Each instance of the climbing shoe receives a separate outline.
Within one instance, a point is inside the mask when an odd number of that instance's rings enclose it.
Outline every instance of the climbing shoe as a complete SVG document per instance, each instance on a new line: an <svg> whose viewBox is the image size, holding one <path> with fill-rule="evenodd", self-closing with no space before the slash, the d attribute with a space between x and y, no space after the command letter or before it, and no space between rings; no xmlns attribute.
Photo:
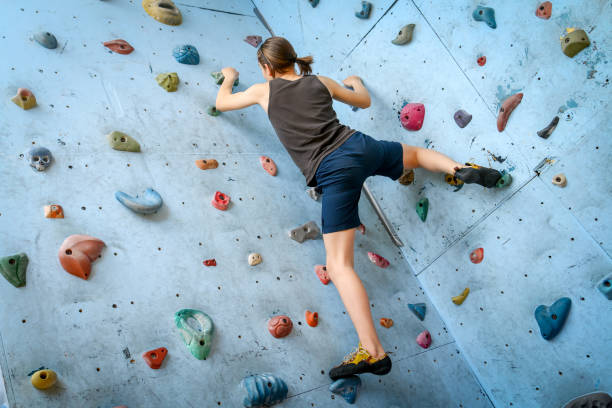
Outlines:
<svg viewBox="0 0 612 408"><path fill-rule="evenodd" d="M479 166L472 163L466 163L468 167L456 169L454 176L458 179L467 184L475 183L488 188L496 187L497 182L503 176L500 172L494 169Z"/></svg>
<svg viewBox="0 0 612 408"><path fill-rule="evenodd" d="M340 378L346 377L357 374L370 373L377 375L384 375L390 372L392 367L391 359L385 354L383 358L376 359L369 354L360 342L358 346L353 352L346 356L341 364L331 369L329 373L330 378L335 381Z"/></svg>

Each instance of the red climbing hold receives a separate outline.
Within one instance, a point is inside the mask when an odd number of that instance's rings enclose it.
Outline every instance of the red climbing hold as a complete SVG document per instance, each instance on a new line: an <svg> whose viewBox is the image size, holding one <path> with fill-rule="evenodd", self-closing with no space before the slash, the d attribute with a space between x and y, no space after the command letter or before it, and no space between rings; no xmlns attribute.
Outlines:
<svg viewBox="0 0 612 408"><path fill-rule="evenodd" d="M164 359L167 354L167 349L163 347L157 349L151 350L143 353L142 357L149 366L153 369L159 369L161 366Z"/></svg>
<svg viewBox="0 0 612 408"><path fill-rule="evenodd" d="M324 285L327 285L330 281L330 279L325 265L315 265L315 272L317 276Z"/></svg>
<svg viewBox="0 0 612 408"><path fill-rule="evenodd" d="M116 53L123 54L130 54L134 49L129 43L122 39L115 39L117 40L108 41L103 43L104 46L108 48L112 51Z"/></svg>
<svg viewBox="0 0 612 408"><path fill-rule="evenodd" d="M271 318L268 322L268 329L272 336L276 338L281 338L289 335L293 327L293 323L289 317L285 315L279 315Z"/></svg>
<svg viewBox="0 0 612 408"><path fill-rule="evenodd" d="M486 56L480 56L479 58L478 56L477 62L479 66L484 66L486 63Z"/></svg>
<svg viewBox="0 0 612 408"><path fill-rule="evenodd" d="M231 197L218 191L215 194L214 198L212 201L212 205L216 208L223 211L227 210L228 207L230 202Z"/></svg>
<svg viewBox="0 0 612 408"><path fill-rule="evenodd" d="M260 156L260 161L263 167L270 175L275 176L276 176L277 172L277 168L275 162L270 158L266 156Z"/></svg>
<svg viewBox="0 0 612 408"><path fill-rule="evenodd" d="M312 327L316 327L318 324L318 313L316 312L312 312L308 310L306 310L305 315L306 321L308 325Z"/></svg>
<svg viewBox="0 0 612 408"><path fill-rule="evenodd" d="M380 318L380 325L386 328L389 328L393 326L393 320L389 318Z"/></svg>
<svg viewBox="0 0 612 408"><path fill-rule="evenodd" d="M387 268L390 264L388 260L387 260L383 257L377 254L372 252L368 252L368 257L372 263L373 263L382 268Z"/></svg>
<svg viewBox="0 0 612 408"><path fill-rule="evenodd" d="M471 252L470 257L471 262L475 264L478 264L482 262L484 256L484 252L483 248L478 248Z"/></svg>
<svg viewBox="0 0 612 408"><path fill-rule="evenodd" d="M549 19L551 16L552 8L552 4L550 1L546 1L542 3L541 3L536 10L536 16L543 19Z"/></svg>
<svg viewBox="0 0 612 408"><path fill-rule="evenodd" d="M357 227L357 229L360 233L361 232L362 235L365 235L366 231L366 227L362 224L361 223L359 227Z"/></svg>
<svg viewBox="0 0 612 408"><path fill-rule="evenodd" d="M497 121L497 127L499 132L502 132L505 128L508 120L511 114L516 107L520 104L523 97L523 93L517 93L507 98L503 103L500 109Z"/></svg>
<svg viewBox="0 0 612 408"><path fill-rule="evenodd" d="M105 244L102 240L86 235L71 235L64 241L60 247L58 255L61 265L67 272L83 279L87 280L91 271L91 265L100 255Z"/></svg>
<svg viewBox="0 0 612 408"><path fill-rule="evenodd" d="M422 127L424 119L425 111L424 105L420 103L407 103L402 109L400 115L400 120L403 127L409 130L417 131Z"/></svg>
<svg viewBox="0 0 612 408"><path fill-rule="evenodd" d="M257 35L249 35L243 40L246 42L256 48L257 48L262 41L262 37Z"/></svg>
<svg viewBox="0 0 612 408"><path fill-rule="evenodd" d="M216 266L217 264L215 259L208 259L203 261L203 264L208 267L212 266Z"/></svg>

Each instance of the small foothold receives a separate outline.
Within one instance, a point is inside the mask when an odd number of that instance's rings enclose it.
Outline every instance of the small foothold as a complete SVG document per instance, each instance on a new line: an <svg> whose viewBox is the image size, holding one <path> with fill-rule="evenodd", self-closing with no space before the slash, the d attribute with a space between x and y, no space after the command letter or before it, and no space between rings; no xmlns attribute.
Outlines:
<svg viewBox="0 0 612 408"><path fill-rule="evenodd" d="M267 172L272 176L276 176L277 172L277 167L274 161L270 158L266 156L260 156L260 162L265 171Z"/></svg>
<svg viewBox="0 0 612 408"><path fill-rule="evenodd" d="M134 51L134 48L126 41L122 39L118 39L110 41L104 42L103 45L108 48L115 53L127 55Z"/></svg>
<svg viewBox="0 0 612 408"><path fill-rule="evenodd" d="M416 304L408 304L408 307L419 320L423 321L425 317L426 311L426 304L424 303L418 303Z"/></svg>
<svg viewBox="0 0 612 408"><path fill-rule="evenodd" d="M286 398L288 392L288 388L285 382L279 377L272 374L265 373L263 374L256 374L245 377L240 383L240 387L246 394L243 400L243 406L246 408L258 408L271 406L281 402Z"/></svg>
<svg viewBox="0 0 612 408"><path fill-rule="evenodd" d="M214 330L214 325L212 319L205 313L201 311L192 309L182 309L175 313L175 323L186 345L194 357L200 360L206 360L209 354L211 349Z"/></svg>
<svg viewBox="0 0 612 408"><path fill-rule="evenodd" d="M472 115L465 111L461 109L457 111L456 111L454 115L454 119L456 123L460 128L464 128L469 124L472 119Z"/></svg>
<svg viewBox="0 0 612 408"><path fill-rule="evenodd" d="M426 349L430 346L432 341L430 333L426 330L425 330L419 334L416 339L416 341L418 345L425 349Z"/></svg>
<svg viewBox="0 0 612 408"><path fill-rule="evenodd" d="M177 62L184 64L191 65L198 65L200 61L200 57L198 51L193 45L185 44L184 45L176 46L173 50L173 55Z"/></svg>
<svg viewBox="0 0 612 408"><path fill-rule="evenodd" d="M222 192L217 191L212 201L212 205L216 208L222 211L228 210L227 209L230 203L231 197L226 194L220 193Z"/></svg>
<svg viewBox="0 0 612 408"><path fill-rule="evenodd" d="M362 1L361 4L361 10L356 12L355 11L355 16L361 19L365 19L369 18L371 10L371 3L366 1Z"/></svg>
<svg viewBox="0 0 612 408"><path fill-rule="evenodd" d="M317 276L324 285L327 285L330 281L326 266L324 265L315 265L315 272Z"/></svg>
<svg viewBox="0 0 612 408"><path fill-rule="evenodd" d="M566 34L560 38L561 45L563 53L569 57L572 58L582 50L590 45L590 41L585 31L581 29L567 28L566 30Z"/></svg>
<svg viewBox="0 0 612 408"><path fill-rule="evenodd" d="M138 142L130 136L122 132L114 131L108 135L107 138L112 149L121 151L136 152L140 152L140 146Z"/></svg>
<svg viewBox="0 0 612 408"><path fill-rule="evenodd" d="M142 196L137 195L133 197L123 192L119 191L115 192L115 198L125 207L139 214L151 214L157 212L163 204L162 196L152 188L148 188L140 195Z"/></svg>
<svg viewBox="0 0 612 408"><path fill-rule="evenodd" d="M171 25L180 25L182 22L182 16L180 11L171 0L143 0L142 5L145 11L156 20L164 24Z"/></svg>
<svg viewBox="0 0 612 408"><path fill-rule="evenodd" d="M555 116L548 126L537 132L537 135L545 139L547 139L554 131L559 121L559 117Z"/></svg>
<svg viewBox="0 0 612 408"><path fill-rule="evenodd" d="M364 224L359 224L361 225L356 228L362 235L365 235L366 233L366 228Z"/></svg>
<svg viewBox="0 0 612 408"><path fill-rule="evenodd" d="M58 43L56 38L52 33L46 32L41 32L34 34L32 38L34 40L44 47L49 49L53 49L57 48Z"/></svg>
<svg viewBox="0 0 612 408"><path fill-rule="evenodd" d="M504 188L509 186L512 182L512 176L508 173L504 171L501 172L501 177L497 180L496 185L497 188Z"/></svg>
<svg viewBox="0 0 612 408"><path fill-rule="evenodd" d="M257 48L262 41L262 37L258 35L249 35L243 40L246 42L256 48Z"/></svg>
<svg viewBox="0 0 612 408"><path fill-rule="evenodd" d="M308 1L313 8L314 8L319 4L319 0L308 0Z"/></svg>
<svg viewBox="0 0 612 408"><path fill-rule="evenodd" d="M318 324L318 313L316 312L311 312L310 310L306 310L305 314L305 318L308 325L312 327L316 327Z"/></svg>
<svg viewBox="0 0 612 408"><path fill-rule="evenodd" d="M26 271L29 260L25 253L20 253L13 255L0 258L0 272L9 283L16 287L22 287L26 285Z"/></svg>
<svg viewBox="0 0 612 408"><path fill-rule="evenodd" d="M63 208L59 205L47 205L45 206L44 207L44 213L46 218L64 218Z"/></svg>
<svg viewBox="0 0 612 408"><path fill-rule="evenodd" d="M497 127L499 132L502 132L505 128L508 120L510 116L513 111L521 102L523 97L523 93L517 93L507 98L503 103L500 109L497 121Z"/></svg>
<svg viewBox="0 0 612 408"><path fill-rule="evenodd" d="M208 267L216 266L217 264L215 259L208 259L203 261L203 264Z"/></svg>
<svg viewBox="0 0 612 408"><path fill-rule="evenodd" d="M284 315L280 315L274 316L268 321L268 329L271 335L276 338L281 338L285 337L291 333L293 326L293 324L291 320L288 316Z"/></svg>
<svg viewBox="0 0 612 408"><path fill-rule="evenodd" d="M561 408L608 408L612 407L612 396L605 392L592 392L573 399Z"/></svg>
<svg viewBox="0 0 612 408"><path fill-rule="evenodd" d="M217 160L213 159L199 159L195 161L196 166L202 170L215 169L219 166Z"/></svg>
<svg viewBox="0 0 612 408"><path fill-rule="evenodd" d="M303 225L294 229L289 232L289 237L297 242L302 243L308 239L315 239L319 237L320 233L320 229L314 221L309 221Z"/></svg>
<svg viewBox="0 0 612 408"><path fill-rule="evenodd" d="M477 21L481 21L486 23L490 28L494 29L497 27L495 19L495 14L494 9L489 7L477 6L472 15L473 19Z"/></svg>
<svg viewBox="0 0 612 408"><path fill-rule="evenodd" d="M329 387L329 391L335 394L342 396L346 402L350 404L354 404L358 395L358 391L361 385L361 380L359 376L355 375L352 375L347 377L341 378L333 382Z"/></svg>
<svg viewBox="0 0 612 408"><path fill-rule="evenodd" d="M20 107L25 110L28 110L38 105L37 104L36 99L33 93L29 90L25 88L18 88L17 94L11 99L14 103Z"/></svg>
<svg viewBox="0 0 612 408"><path fill-rule="evenodd" d="M43 147L33 147L28 151L27 155L30 166L35 170L39 171L44 171L51 165L53 161L53 157L51 153L47 148Z"/></svg>
<svg viewBox="0 0 612 408"><path fill-rule="evenodd" d="M552 7L552 3L549 1L545 1L538 6L535 13L537 17L544 19L548 19L551 17Z"/></svg>
<svg viewBox="0 0 612 408"><path fill-rule="evenodd" d="M103 241L90 236L77 234L67 237L60 247L58 254L60 263L67 272L82 279L87 280L91 271L91 265L100 255L105 245Z"/></svg>
<svg viewBox="0 0 612 408"><path fill-rule="evenodd" d="M425 108L423 104L419 103L407 103L402 109L400 113L400 119L402 126L406 129L414 131L421 129L424 121L425 112Z"/></svg>
<svg viewBox="0 0 612 408"><path fill-rule="evenodd" d="M458 191L464 184L464 182L458 178L454 175L453 175L446 173L445 176L445 182L450 185L453 186L460 187L454 191Z"/></svg>
<svg viewBox="0 0 612 408"><path fill-rule="evenodd" d="M320 200L321 194L320 190L316 187L311 187L307 189L306 192L309 196L311 198L316 201Z"/></svg>
<svg viewBox="0 0 612 408"><path fill-rule="evenodd" d="M403 26L399 32L394 40L392 40L392 43L396 45L403 45L407 44L411 42L413 33L415 26L415 24L409 24L404 26Z"/></svg>
<svg viewBox="0 0 612 408"><path fill-rule="evenodd" d="M389 328L393 326L393 320L389 318L380 318L379 322L381 326L386 327L384 328Z"/></svg>
<svg viewBox="0 0 612 408"><path fill-rule="evenodd" d="M562 173L558 173L560 174L555 175L552 180L552 183L560 187L565 187L567 184L567 180L564 174Z"/></svg>
<svg viewBox="0 0 612 408"><path fill-rule="evenodd" d="M217 72L212 72L211 75L214 79L216 84L219 85L221 85L224 81L225 78L221 71ZM237 78L234 82L233 86L237 86L239 83L239 79Z"/></svg>
<svg viewBox="0 0 612 408"><path fill-rule="evenodd" d="M160 86L168 92L174 92L178 89L179 79L177 73L173 72L174 73L162 73L156 76L156 80Z"/></svg>
<svg viewBox="0 0 612 408"><path fill-rule="evenodd" d="M561 330L569 313L571 306L571 301L568 297L563 297L554 302L551 306L539 305L535 310L534 314L542 336L546 340L552 340Z"/></svg>
<svg viewBox="0 0 612 408"><path fill-rule="evenodd" d="M457 304L455 305L460 305L464 302L468 295L470 291L470 289L469 288L465 288L463 292L459 295L452 298L453 303Z"/></svg>
<svg viewBox="0 0 612 408"><path fill-rule="evenodd" d="M428 212L429 200L426 198L422 198L422 199L418 201L416 207L416 211L420 219L424 222L426 221L427 216Z"/></svg>
<svg viewBox="0 0 612 408"><path fill-rule="evenodd" d="M250 266L254 266L259 264L262 263L262 258L260 254L258 253L250 253L248 257L248 263Z"/></svg>
<svg viewBox="0 0 612 408"><path fill-rule="evenodd" d="M415 174L413 169L404 169L402 175L398 178L398 182L403 185L409 185L413 183L414 181Z"/></svg>
<svg viewBox="0 0 612 408"><path fill-rule="evenodd" d="M487 62L486 56L479 56L477 60L477 64L480 66L484 66L486 64L486 60Z"/></svg>
<svg viewBox="0 0 612 408"><path fill-rule="evenodd" d="M600 291L607 299L612 300L612 275L610 275L602 280L597 286Z"/></svg>
<svg viewBox="0 0 612 408"><path fill-rule="evenodd" d="M470 261L475 264L478 264L482 262L484 255L484 249L482 248L478 248L476 249L470 253Z"/></svg>
<svg viewBox="0 0 612 408"><path fill-rule="evenodd" d="M152 350L143 353L142 357L149 366L153 369L159 369L161 366L167 354L167 349L164 347L163 347Z"/></svg>
<svg viewBox="0 0 612 408"><path fill-rule="evenodd" d="M207 112L210 116L214 116L215 117L220 115L221 113L221 111L217 110L216 106L212 106L212 105L207 108Z"/></svg>
<svg viewBox="0 0 612 408"><path fill-rule="evenodd" d="M54 386L57 381L57 374L53 370L47 369L39 370L32 374L31 379L31 383L36 389L42 390L50 388Z"/></svg>
<svg viewBox="0 0 612 408"><path fill-rule="evenodd" d="M379 267L383 268L387 268L390 264L388 260L381 256L377 254L372 252L368 252L367 254L370 261Z"/></svg>

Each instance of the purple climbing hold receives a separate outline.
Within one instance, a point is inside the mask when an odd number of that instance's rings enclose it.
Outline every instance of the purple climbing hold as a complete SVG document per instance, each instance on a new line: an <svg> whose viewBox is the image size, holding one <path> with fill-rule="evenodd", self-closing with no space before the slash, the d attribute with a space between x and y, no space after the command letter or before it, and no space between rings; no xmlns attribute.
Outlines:
<svg viewBox="0 0 612 408"><path fill-rule="evenodd" d="M553 132L556 128L557 125L559 121L559 117L555 116L549 125L541 130L537 132L537 135L545 139L547 139Z"/></svg>
<svg viewBox="0 0 612 408"><path fill-rule="evenodd" d="M257 35L249 35L243 40L246 42L256 48L257 48L262 41L262 37Z"/></svg>
<svg viewBox="0 0 612 408"><path fill-rule="evenodd" d="M457 124L460 128L464 128L469 124L472 119L472 115L465 111L465 110L459 109L461 110L456 111L454 115L454 119Z"/></svg>

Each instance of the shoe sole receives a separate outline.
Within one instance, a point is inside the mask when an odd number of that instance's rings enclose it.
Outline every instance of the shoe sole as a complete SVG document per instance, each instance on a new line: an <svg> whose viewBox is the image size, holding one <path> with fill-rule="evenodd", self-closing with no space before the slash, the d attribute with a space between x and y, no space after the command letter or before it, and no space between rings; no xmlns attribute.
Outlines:
<svg viewBox="0 0 612 408"><path fill-rule="evenodd" d="M384 359L371 364L362 361L358 364L354 366L342 366L332 369L329 374L330 378L334 381L340 378L347 377L351 375L369 373L380 376L388 374L392 368L392 364L390 358L388 361L388 365L385 361L388 357L388 356ZM336 369L336 372L333 371Z"/></svg>

